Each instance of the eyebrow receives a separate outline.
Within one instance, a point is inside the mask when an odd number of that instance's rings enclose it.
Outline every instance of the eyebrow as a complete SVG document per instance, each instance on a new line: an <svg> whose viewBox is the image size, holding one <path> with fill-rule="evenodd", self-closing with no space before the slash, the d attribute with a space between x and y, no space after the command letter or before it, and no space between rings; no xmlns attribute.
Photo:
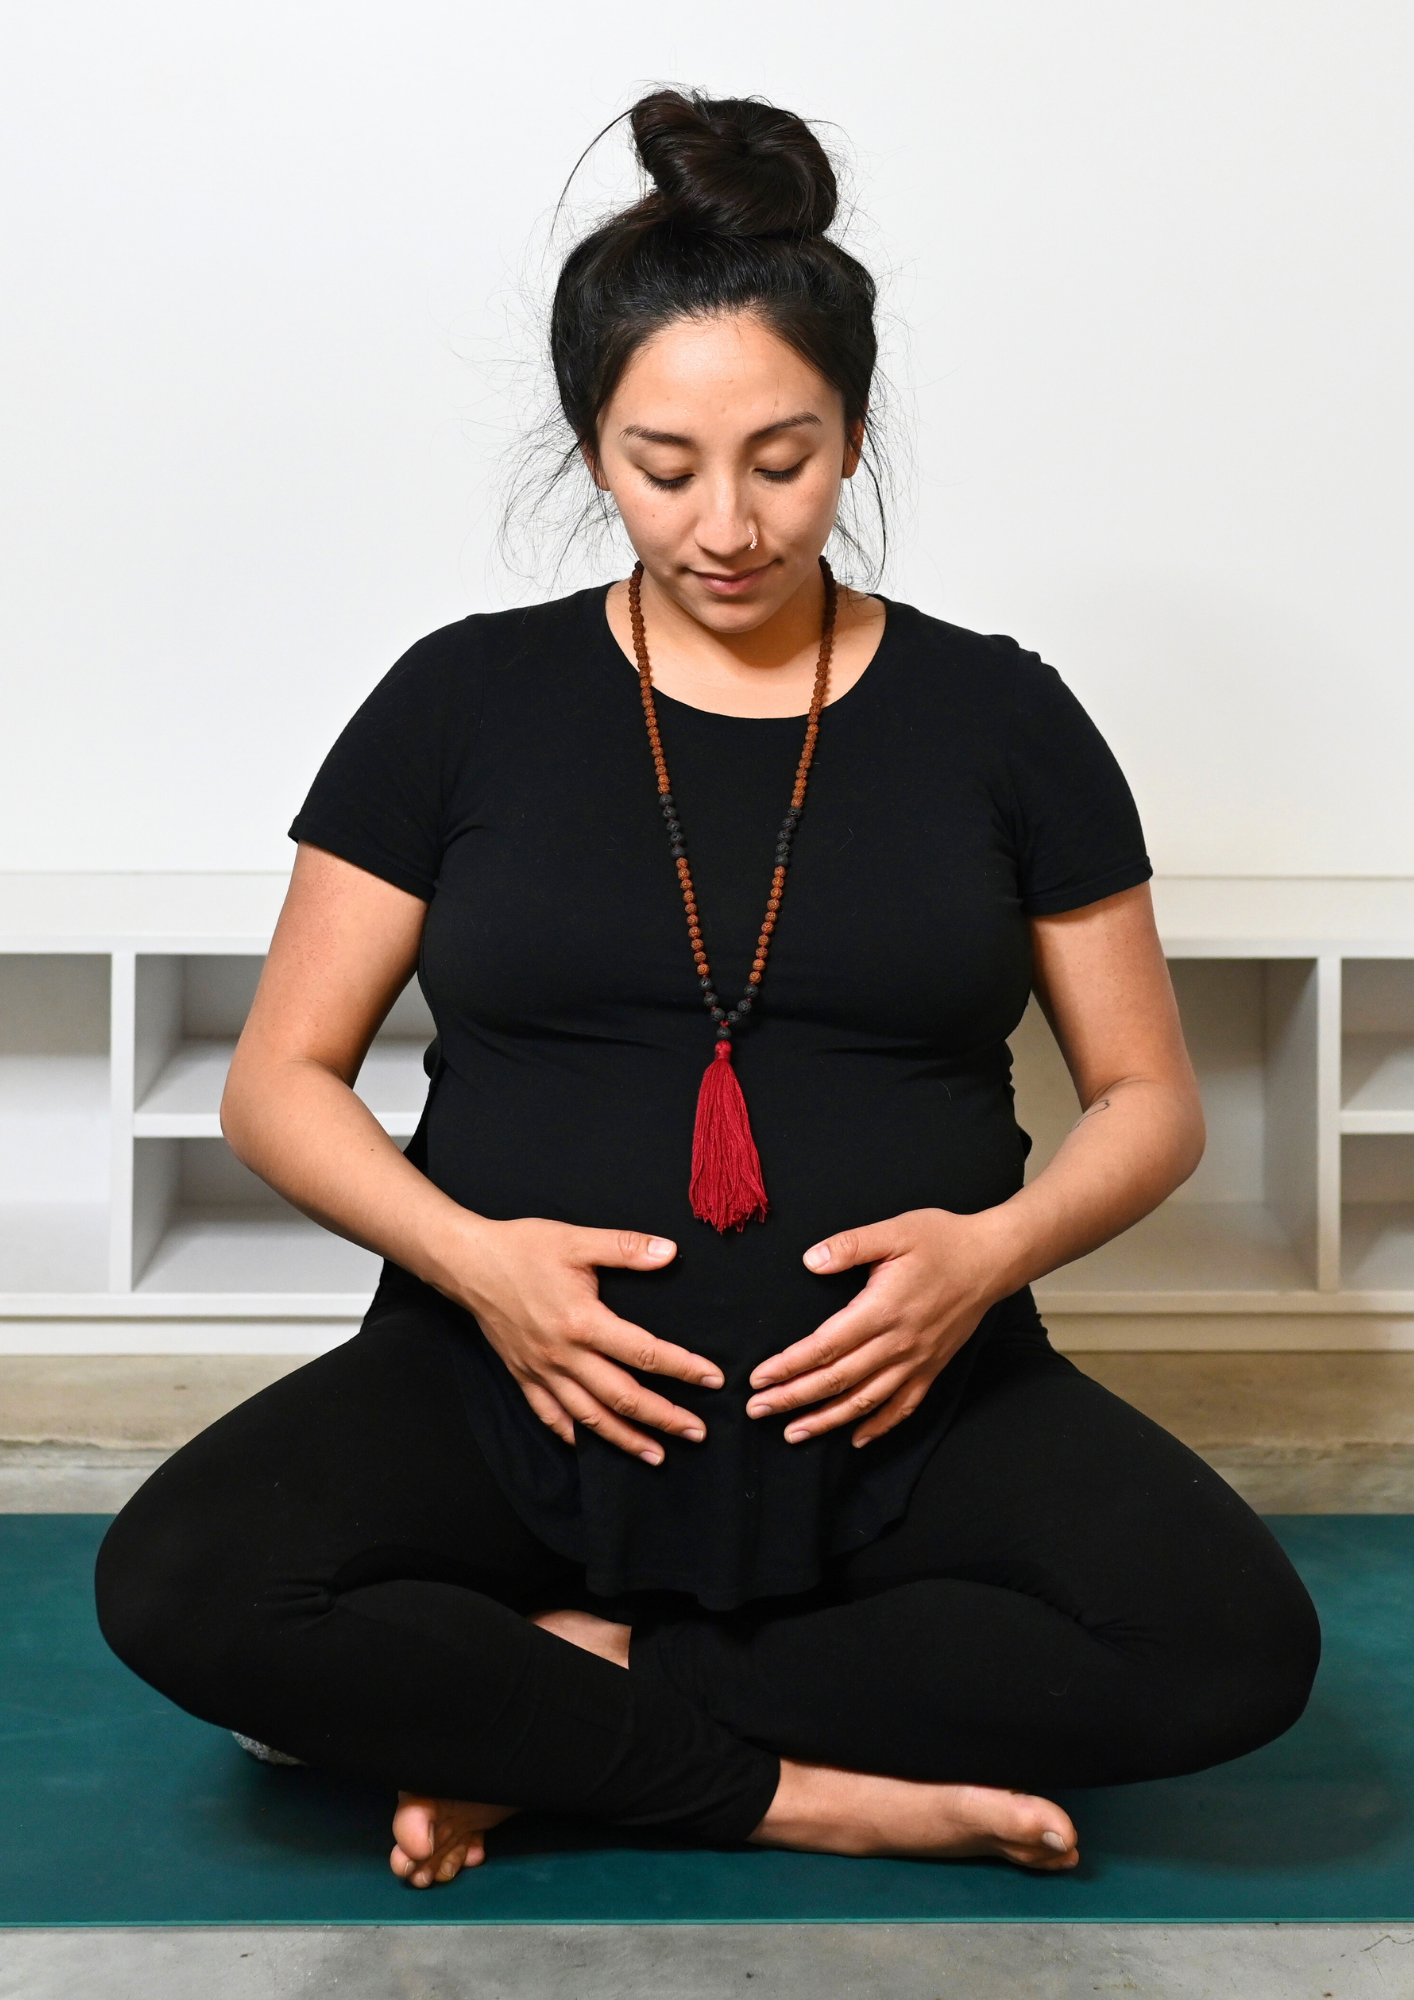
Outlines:
<svg viewBox="0 0 1414 2000"><path fill-rule="evenodd" d="M619 435L623 438L632 438L651 443L690 448L695 441L684 435L651 429L643 426L630 424L624 427ZM784 431L809 426L820 426L821 418L812 412L802 412L771 424L751 433L747 441L751 443L761 442Z"/></svg>

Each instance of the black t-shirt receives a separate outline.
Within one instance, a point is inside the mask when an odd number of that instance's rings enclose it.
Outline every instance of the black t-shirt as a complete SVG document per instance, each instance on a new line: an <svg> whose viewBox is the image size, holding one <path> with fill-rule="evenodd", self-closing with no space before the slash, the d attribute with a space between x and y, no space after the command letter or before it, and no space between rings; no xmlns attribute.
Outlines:
<svg viewBox="0 0 1414 2000"><path fill-rule="evenodd" d="M418 975L438 1026L441 1058L412 1156L452 1198L493 1219L532 1216L660 1233L680 1246L666 1271L601 1273L601 1295L618 1314L716 1361L727 1379L720 1392L646 1377L708 1425L704 1445L669 1439L658 1469L582 1433L573 1449L540 1424L471 1316L438 1300L456 1339L471 1426L510 1498L542 1540L586 1565L591 1591L685 1590L712 1609L813 1587L828 1556L868 1542L902 1512L921 1465L943 1436L979 1344L1003 1318L1035 1315L1026 1291L996 1307L910 1419L861 1451L844 1428L799 1446L784 1443L785 1418L747 1419L748 1375L761 1360L802 1337L856 1293L868 1272L817 1278L800 1257L821 1236L927 1205L975 1213L1019 1189L1029 1142L1014 1121L1008 1043L1031 989L1028 917L1074 909L1140 883L1151 874L1130 790L1098 732L1053 670L1006 638L983 638L891 602L879 651L855 687L826 709L760 1004L737 1038L736 1057L771 1205L767 1221L722 1235L692 1217L687 1189L697 1090L715 1042L692 962L633 670L607 628L602 587L531 609L470 617L414 645L369 697L331 751L291 832L429 902ZM803 719L727 718L658 696L660 722L718 990L744 987L802 738ZM438 1296L391 1269L384 1286Z"/></svg>

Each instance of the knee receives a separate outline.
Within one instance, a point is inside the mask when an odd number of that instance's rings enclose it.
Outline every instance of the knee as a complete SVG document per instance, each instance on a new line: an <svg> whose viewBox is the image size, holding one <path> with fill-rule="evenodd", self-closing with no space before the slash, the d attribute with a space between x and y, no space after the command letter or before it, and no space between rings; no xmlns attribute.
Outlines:
<svg viewBox="0 0 1414 2000"><path fill-rule="evenodd" d="M1256 1719L1260 1733L1252 1748L1275 1739L1297 1723L1307 1706L1321 1658L1321 1632L1316 1608L1299 1576L1292 1569L1283 1589L1266 1610L1264 1639L1254 1680L1263 1691L1256 1703Z"/></svg>
<svg viewBox="0 0 1414 2000"><path fill-rule="evenodd" d="M1321 1632L1315 1607L1299 1576L1283 1560L1282 1569L1265 1580L1265 1586L1253 1592L1221 1663L1214 1663L1212 1703L1197 1706L1206 1709L1211 1736L1203 1762L1210 1764L1252 1753L1286 1733L1300 1719L1308 1703L1321 1657Z"/></svg>
<svg viewBox="0 0 1414 2000"><path fill-rule="evenodd" d="M104 1639L119 1659L141 1678L181 1702L196 1652L209 1650L216 1637L213 1586L219 1566L199 1521L185 1517L185 1510L165 1508L145 1488L113 1522L99 1550L94 1579L96 1616Z"/></svg>

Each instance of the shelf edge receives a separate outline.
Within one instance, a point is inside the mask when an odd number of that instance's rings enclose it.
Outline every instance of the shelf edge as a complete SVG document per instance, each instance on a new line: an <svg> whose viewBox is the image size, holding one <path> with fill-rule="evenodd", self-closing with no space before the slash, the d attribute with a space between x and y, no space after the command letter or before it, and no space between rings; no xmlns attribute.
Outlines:
<svg viewBox="0 0 1414 2000"><path fill-rule="evenodd" d="M1288 1314L1319 1317L1346 1314L1414 1314L1414 1290L1354 1292L1203 1291L1062 1291L1038 1285L1034 1288L1037 1305L1043 1314L1155 1316L1159 1315L1210 1316L1240 1314L1257 1315Z"/></svg>
<svg viewBox="0 0 1414 2000"><path fill-rule="evenodd" d="M374 1296L371 1289L366 1293L260 1293L0 1294L0 1320L127 1320L134 1319L255 1320L360 1320Z"/></svg>
<svg viewBox="0 0 1414 2000"><path fill-rule="evenodd" d="M0 1294L0 1319L156 1319L185 1318L208 1320L281 1319L359 1319L367 1309L373 1292L355 1293L24 1293ZM1044 1314L1059 1316L1181 1316L1198 1318L1231 1315L1293 1315L1318 1318L1345 1315L1414 1314L1414 1290L1355 1292L1221 1292L1161 1291L1062 1292L1036 1287L1037 1304Z"/></svg>

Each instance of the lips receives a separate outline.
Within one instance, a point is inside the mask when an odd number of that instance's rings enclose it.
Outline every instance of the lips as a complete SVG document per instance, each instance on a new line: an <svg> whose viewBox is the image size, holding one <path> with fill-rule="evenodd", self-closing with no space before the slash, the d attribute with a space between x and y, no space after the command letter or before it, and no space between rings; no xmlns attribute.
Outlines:
<svg viewBox="0 0 1414 2000"><path fill-rule="evenodd" d="M714 594L728 597L742 594L763 576L771 565L767 564L737 574L694 572L703 587Z"/></svg>

